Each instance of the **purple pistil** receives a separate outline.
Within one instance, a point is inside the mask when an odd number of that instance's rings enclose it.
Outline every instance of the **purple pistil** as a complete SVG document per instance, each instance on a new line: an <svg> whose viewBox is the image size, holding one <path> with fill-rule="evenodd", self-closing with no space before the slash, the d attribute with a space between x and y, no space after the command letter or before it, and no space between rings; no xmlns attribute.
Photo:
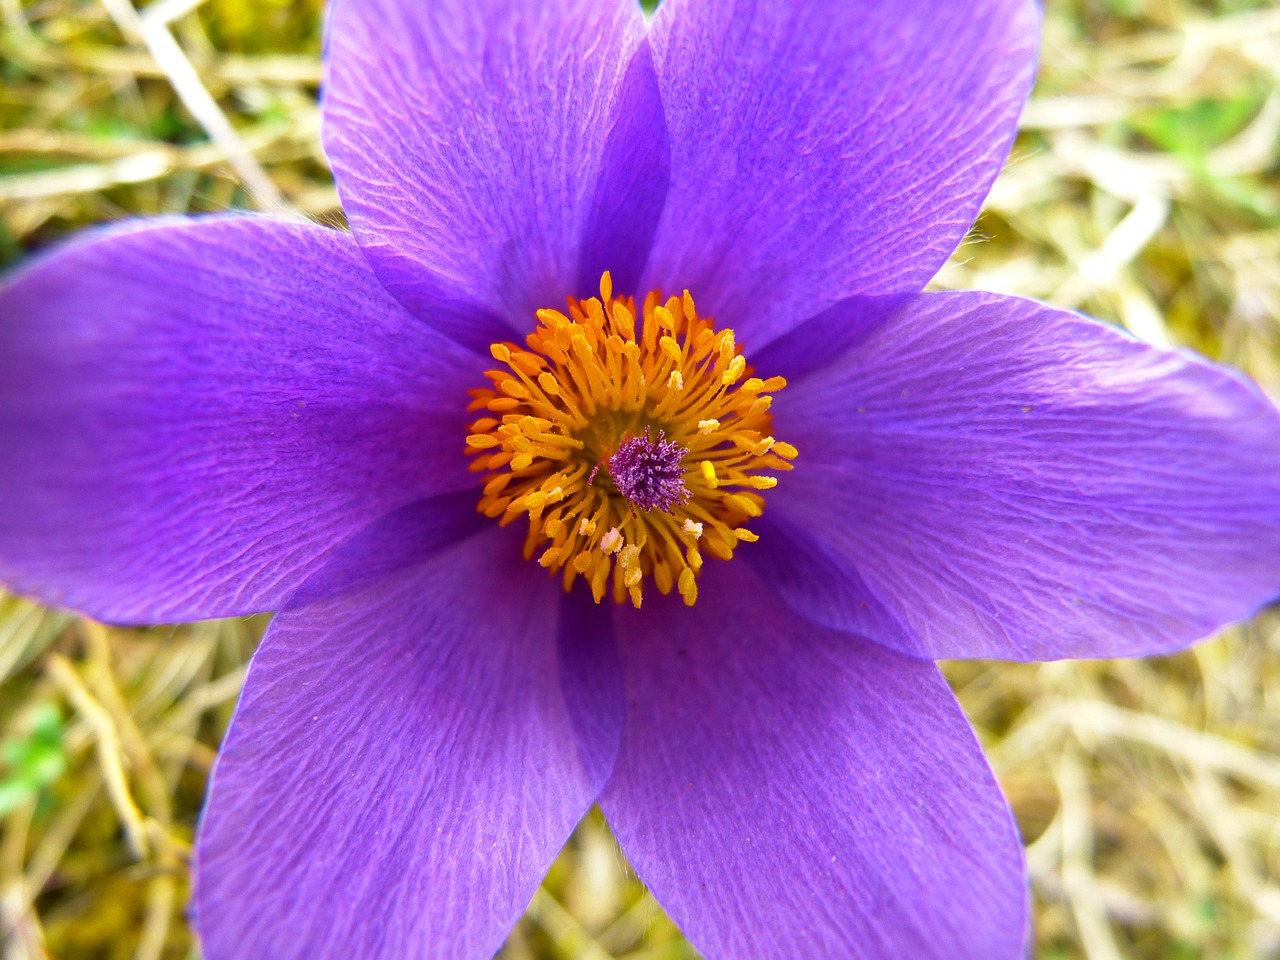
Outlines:
<svg viewBox="0 0 1280 960"><path fill-rule="evenodd" d="M656 509L669 513L675 505L686 502L691 496L683 481L683 460L688 450L673 441L666 441L661 430L655 440L651 440L648 427L643 434L624 440L608 459L608 471L615 485L633 506L647 511Z"/></svg>

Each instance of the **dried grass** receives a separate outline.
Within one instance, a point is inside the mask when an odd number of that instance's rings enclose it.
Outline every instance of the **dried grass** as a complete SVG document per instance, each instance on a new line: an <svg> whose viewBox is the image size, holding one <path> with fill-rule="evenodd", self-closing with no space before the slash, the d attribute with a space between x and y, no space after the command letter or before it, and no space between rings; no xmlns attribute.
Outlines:
<svg viewBox="0 0 1280 960"><path fill-rule="evenodd" d="M1177 0L1050 0L1041 79L1014 155L973 235L940 278L940 284L1030 294L1122 324L1149 342L1187 345L1243 368L1280 397L1280 11L1265 3ZM1280 958L1280 616L1273 611L1178 656L1155 660L1029 665L954 663L946 670L986 745L1027 839L1041 958ZM189 887L185 866L206 776L264 619L110 631L0 596L0 732L9 758L0 771L0 933L7 958L176 958L196 955L183 915ZM84 225L137 214L247 207L292 209L337 223L342 218L317 140L319 3L247 0L162 0L139 13L125 0L0 0L0 262L11 261ZM506 958L683 958L695 955L627 870L601 819L593 814L576 833L505 950Z"/></svg>

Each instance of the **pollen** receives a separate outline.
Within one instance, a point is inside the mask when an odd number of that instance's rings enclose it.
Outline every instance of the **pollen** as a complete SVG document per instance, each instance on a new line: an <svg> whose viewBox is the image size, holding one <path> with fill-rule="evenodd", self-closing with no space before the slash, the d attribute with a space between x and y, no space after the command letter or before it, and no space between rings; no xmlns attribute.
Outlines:
<svg viewBox="0 0 1280 960"><path fill-rule="evenodd" d="M759 539L746 525L764 511L764 492L777 485L777 474L791 469L798 451L770 434L772 396L786 386L782 377L756 378L730 329L716 330L712 318L699 316L690 292L663 300L659 292L649 293L638 312L633 297L613 297L611 275L605 273L598 298L569 300L566 312L543 308L525 345L495 342L489 350L499 366L486 373L489 385L472 391L469 409L479 417L470 424L467 451L484 484L478 510L503 525L526 520L525 556L560 575L567 591L582 577L598 603L607 597L639 607L649 583L664 595L676 590L687 605L695 604L704 554L729 561L740 544Z"/></svg>

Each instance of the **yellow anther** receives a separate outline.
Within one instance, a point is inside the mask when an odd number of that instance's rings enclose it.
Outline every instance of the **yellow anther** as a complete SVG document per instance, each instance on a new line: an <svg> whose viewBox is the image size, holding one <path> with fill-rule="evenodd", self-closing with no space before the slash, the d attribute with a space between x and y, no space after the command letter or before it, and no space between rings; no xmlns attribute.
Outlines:
<svg viewBox="0 0 1280 960"><path fill-rule="evenodd" d="M673 575L670 567L664 563L659 563L652 570L655 584L658 588L659 592L665 595L669 594L674 586Z"/></svg>
<svg viewBox="0 0 1280 960"><path fill-rule="evenodd" d="M767 476L752 476L747 478L747 484L754 489L771 489L776 486L778 482L775 477Z"/></svg>
<svg viewBox="0 0 1280 960"><path fill-rule="evenodd" d="M545 325L554 330L564 328L570 324L570 320L562 313L558 311L550 309L539 309L535 314Z"/></svg>
<svg viewBox="0 0 1280 960"><path fill-rule="evenodd" d="M629 340L634 340L634 317L624 304L620 303L615 303L613 312L615 324L624 339Z"/></svg>
<svg viewBox="0 0 1280 960"><path fill-rule="evenodd" d="M591 575L591 587L593 598L597 603L601 602L604 596L606 582L610 569L609 564L606 562L597 565Z"/></svg>
<svg viewBox="0 0 1280 960"><path fill-rule="evenodd" d="M771 452L787 460L795 459L798 455L798 450L790 444L779 441L773 445Z"/></svg>
<svg viewBox="0 0 1280 960"><path fill-rule="evenodd" d="M720 429L720 424L719 420L713 418L698 421L698 431L700 435L706 436L711 434Z"/></svg>
<svg viewBox="0 0 1280 960"><path fill-rule="evenodd" d="M485 484L483 489L486 496L493 496L505 489L512 479L511 473L499 473L490 478Z"/></svg>
<svg viewBox="0 0 1280 960"><path fill-rule="evenodd" d="M696 522L689 518L686 518L682 526L682 531L695 541L702 537L704 526L701 522Z"/></svg>
<svg viewBox="0 0 1280 960"><path fill-rule="evenodd" d="M726 361L733 356L736 349L735 336L733 329L726 328L720 335L719 348L719 352L721 359Z"/></svg>
<svg viewBox="0 0 1280 960"><path fill-rule="evenodd" d="M660 349L674 362L680 363L682 359L682 353L679 345L673 337L669 336L662 336L659 342Z"/></svg>
<svg viewBox="0 0 1280 960"><path fill-rule="evenodd" d="M724 385L730 385L737 381L742 375L746 366L746 362L745 357L738 355L733 358L725 372L722 374L721 381Z"/></svg>
<svg viewBox="0 0 1280 960"><path fill-rule="evenodd" d="M758 535L748 529L740 527L732 530L737 539L744 542L757 542L759 539Z"/></svg>
<svg viewBox="0 0 1280 960"><path fill-rule="evenodd" d="M599 544L601 550L607 554L616 553L623 548L623 538L620 531L617 527L613 527L601 537Z"/></svg>
<svg viewBox="0 0 1280 960"><path fill-rule="evenodd" d="M732 542L728 542L724 539L722 534L721 538L709 538L706 542L706 547L717 559L726 560L732 559L734 546L736 546L736 537Z"/></svg>
<svg viewBox="0 0 1280 960"><path fill-rule="evenodd" d="M753 455L759 457L765 455L771 449L775 442L774 437L765 437L750 448Z"/></svg>
<svg viewBox="0 0 1280 960"><path fill-rule="evenodd" d="M504 363L508 363L511 359L511 351L507 346L501 343L496 343L491 345L490 350L491 354L495 360Z"/></svg>
<svg viewBox="0 0 1280 960"><path fill-rule="evenodd" d="M711 462L703 460L700 465L700 473L706 485L713 490L719 486L714 467Z"/></svg>
<svg viewBox="0 0 1280 960"><path fill-rule="evenodd" d="M668 378L667 383L668 388L677 391L682 390L684 385L683 378L679 371L673 370Z"/></svg>
<svg viewBox="0 0 1280 960"><path fill-rule="evenodd" d="M493 448L499 446L500 442L497 437L489 434L474 434L467 437L467 444L472 448L477 450Z"/></svg>
<svg viewBox="0 0 1280 960"><path fill-rule="evenodd" d="M536 376L542 368L543 364L534 356L524 352L512 355L509 364L527 376Z"/></svg>
<svg viewBox="0 0 1280 960"><path fill-rule="evenodd" d="M681 572L678 579L678 588L684 603L688 606L693 606L696 602L698 590L694 570L686 566Z"/></svg>
<svg viewBox="0 0 1280 960"><path fill-rule="evenodd" d="M580 520L577 533L581 536L588 537L594 535L597 525L595 521L585 517Z"/></svg>

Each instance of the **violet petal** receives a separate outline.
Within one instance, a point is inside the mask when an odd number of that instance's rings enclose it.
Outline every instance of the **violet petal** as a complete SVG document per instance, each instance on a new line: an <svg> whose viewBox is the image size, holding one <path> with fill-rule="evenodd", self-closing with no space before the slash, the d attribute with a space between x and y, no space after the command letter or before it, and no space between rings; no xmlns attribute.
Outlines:
<svg viewBox="0 0 1280 960"><path fill-rule="evenodd" d="M844 298L918 292L946 260L968 229L1007 155L1033 76L1039 16L1034 0L812 0L666 0L655 14L652 39L672 147L671 185L644 286L691 290L702 311L738 331L741 341L756 349Z"/></svg>
<svg viewBox="0 0 1280 960"><path fill-rule="evenodd" d="M557 640L562 593L557 582L530 570L510 532L491 527L459 540L475 511L459 519L452 502L435 501L403 509L351 542L308 590L310 601L277 616L250 668L244 693L217 764L197 848L197 927L208 960L236 960L247 955L304 960L487 958L501 945L573 828L595 799L613 763L613 740L589 744L560 687L562 649ZM377 577L363 575L368 564L380 569Z"/></svg>
<svg viewBox="0 0 1280 960"><path fill-rule="evenodd" d="M161 621L245 614L277 607L332 547L398 505L437 492L473 486L458 448L465 433L464 392L481 373L476 359L404 312L377 282L350 236L315 226L253 215L138 222L95 234L35 261L7 279L0 291L0 431L7 443L0 465L0 583L108 621Z"/></svg>
<svg viewBox="0 0 1280 960"><path fill-rule="evenodd" d="M697 605L688 610L675 598L647 599L639 615L624 609L616 618L628 706L622 748L600 805L640 876L688 937L710 960L820 958L843 960L1019 960L1026 927L1026 894L1021 848L1012 818L968 724L936 667L797 618L745 563L708 566Z"/></svg>
<svg viewBox="0 0 1280 960"><path fill-rule="evenodd" d="M924 294L828 368L791 384L775 406L775 432L800 448L797 469L770 495L769 519L794 527L811 573L779 586L805 614L924 658L996 657L1020 660L1141 655L1176 650L1249 613L1280 593L1280 412L1239 374L1184 352L1155 349L1096 321L1024 299L980 293ZM876 631L872 621L884 615L901 629Z"/></svg>
<svg viewBox="0 0 1280 960"><path fill-rule="evenodd" d="M599 284L598 273L579 288L585 245L591 244L591 260L637 274L648 244L635 245L634 234L651 235L660 208L665 176L651 177L651 165L666 163L662 130L646 131L642 118L661 119L640 6L624 0L338 0L331 16L323 134L343 202L356 234L377 274L406 307L459 341L483 351L491 341L527 332L539 307L562 308L568 295L591 296ZM586 227L606 214L615 230L606 236L586 237ZM625 198L611 184L645 188ZM623 144L610 133L626 133Z"/></svg>

